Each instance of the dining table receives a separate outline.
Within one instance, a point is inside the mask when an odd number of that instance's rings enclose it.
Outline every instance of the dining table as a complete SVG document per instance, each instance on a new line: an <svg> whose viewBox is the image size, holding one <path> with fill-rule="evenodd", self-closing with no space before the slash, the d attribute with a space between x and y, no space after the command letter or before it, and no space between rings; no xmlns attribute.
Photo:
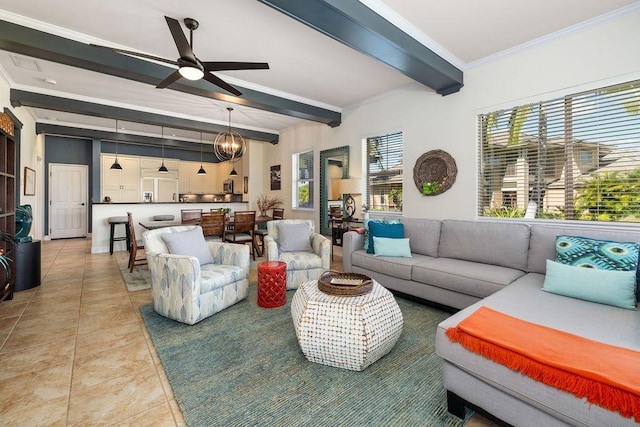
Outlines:
<svg viewBox="0 0 640 427"><path fill-rule="evenodd" d="M139 225L145 229L150 230L166 227L170 227L184 225L198 225L200 222L189 222L188 224L184 224L180 221L171 220L171 221L166 220L164 221L140 221ZM273 220L273 218L269 216L256 216L255 220L256 226L265 225L269 221ZM230 230L233 228L234 218L235 217L231 216L227 219L227 229ZM254 243L253 241L254 249L258 254L258 256L262 256L262 252L258 246L255 241L255 235L254 238Z"/></svg>

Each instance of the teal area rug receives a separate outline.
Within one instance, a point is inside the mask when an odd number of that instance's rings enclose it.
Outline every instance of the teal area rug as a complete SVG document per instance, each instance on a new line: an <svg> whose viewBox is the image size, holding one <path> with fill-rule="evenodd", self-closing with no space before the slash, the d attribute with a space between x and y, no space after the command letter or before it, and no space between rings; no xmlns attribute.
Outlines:
<svg viewBox="0 0 640 427"><path fill-rule="evenodd" d="M267 310L258 306L255 284L251 285L249 298L193 326L184 325L158 315L150 306L140 307L144 320L188 426L461 426L465 422L447 413L445 391L442 385L440 360L434 349L436 325L449 315L436 309L398 298L405 323L402 335L391 352L360 373L308 362L299 348L290 314L290 302L295 291L287 292L287 305Z"/></svg>

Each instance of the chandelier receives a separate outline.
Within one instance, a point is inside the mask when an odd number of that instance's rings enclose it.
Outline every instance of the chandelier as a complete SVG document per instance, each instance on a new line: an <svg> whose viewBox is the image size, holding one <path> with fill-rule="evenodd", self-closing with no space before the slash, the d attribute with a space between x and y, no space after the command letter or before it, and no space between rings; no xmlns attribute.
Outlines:
<svg viewBox="0 0 640 427"><path fill-rule="evenodd" d="M246 149L246 141L239 133L231 130L231 113L234 108L228 107L229 116L228 127L227 131L219 133L216 137L213 143L214 155L222 162L226 162L235 163L242 157Z"/></svg>

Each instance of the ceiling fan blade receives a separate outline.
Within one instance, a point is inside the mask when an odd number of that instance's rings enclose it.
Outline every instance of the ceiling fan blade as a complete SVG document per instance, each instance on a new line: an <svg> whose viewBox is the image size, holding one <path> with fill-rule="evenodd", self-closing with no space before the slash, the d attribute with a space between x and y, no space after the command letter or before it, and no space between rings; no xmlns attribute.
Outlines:
<svg viewBox="0 0 640 427"><path fill-rule="evenodd" d="M92 46L112 51L137 57L156 61L165 63L173 65L177 65L177 61L170 60L163 58L132 51L104 46L93 44L89 44Z"/></svg>
<svg viewBox="0 0 640 427"><path fill-rule="evenodd" d="M208 72L205 72L204 79L217 86L220 87L237 96L240 96L242 93L221 79L214 75Z"/></svg>
<svg viewBox="0 0 640 427"><path fill-rule="evenodd" d="M182 77L179 72L177 70L174 72L157 85L156 88L158 88L162 89L170 85Z"/></svg>
<svg viewBox="0 0 640 427"><path fill-rule="evenodd" d="M181 58L187 59L194 63L197 62L196 58L189 43L186 38L184 33L178 21L172 18L165 16L165 19L170 30L175 43Z"/></svg>
<svg viewBox="0 0 640 427"><path fill-rule="evenodd" d="M208 62L201 62L205 69L205 71L212 71L235 70L240 70L263 69L269 69L269 63L251 62L235 62L213 61Z"/></svg>

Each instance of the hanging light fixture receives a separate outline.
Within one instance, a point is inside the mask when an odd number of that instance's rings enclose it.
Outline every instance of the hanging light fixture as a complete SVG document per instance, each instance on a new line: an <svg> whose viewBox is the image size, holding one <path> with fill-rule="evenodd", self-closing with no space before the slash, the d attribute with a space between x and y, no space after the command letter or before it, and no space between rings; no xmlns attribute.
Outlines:
<svg viewBox="0 0 640 427"><path fill-rule="evenodd" d="M235 171L235 167L233 167L232 170L229 175L232 176L238 176L238 174L236 170Z"/></svg>
<svg viewBox="0 0 640 427"><path fill-rule="evenodd" d="M122 166L119 164L118 159L118 121L116 118L116 140L115 138L116 146L116 155L114 163L111 165L110 169L115 170L122 170Z"/></svg>
<svg viewBox="0 0 640 427"><path fill-rule="evenodd" d="M202 132L200 132L200 143L201 159L201 163L200 168L197 172L197 175L206 175L206 171L203 167L202 161L203 155L202 147L203 143Z"/></svg>
<svg viewBox="0 0 640 427"><path fill-rule="evenodd" d="M227 161L232 164L240 160L246 149L246 140L237 132L231 130L231 113L234 108L228 107L227 109L229 113L228 126L227 131L219 133L216 137L213 144L214 153L221 162ZM230 175L234 177L238 175L234 167Z"/></svg>
<svg viewBox="0 0 640 427"><path fill-rule="evenodd" d="M168 170L165 165L164 160L164 129L162 125L162 163L158 170L159 173L168 173Z"/></svg>

